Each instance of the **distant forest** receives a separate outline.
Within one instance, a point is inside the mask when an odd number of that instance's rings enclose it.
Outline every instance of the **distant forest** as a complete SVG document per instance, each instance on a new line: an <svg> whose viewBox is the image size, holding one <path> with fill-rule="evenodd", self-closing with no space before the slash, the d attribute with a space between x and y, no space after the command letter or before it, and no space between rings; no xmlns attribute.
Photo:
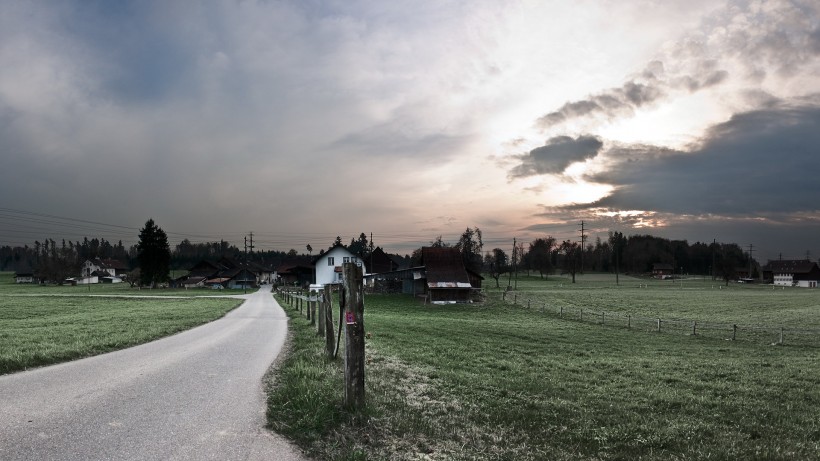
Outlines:
<svg viewBox="0 0 820 461"><path fill-rule="evenodd" d="M685 240L673 240L647 235L634 235L626 237L617 232L611 234L607 240L596 239L593 243L586 243L579 255L579 272L614 272L640 274L651 272L654 264L658 263L669 264L674 274L722 275L743 268L752 268L752 277L758 277L760 267L756 261L751 261L749 256L738 244L717 242L709 243L697 242L691 245ZM549 273L563 268L562 258L567 242L560 244L548 237L544 239L537 239L527 245L521 243L517 253L517 264L526 270L538 271L543 268ZM545 252L550 258L542 257Z"/></svg>

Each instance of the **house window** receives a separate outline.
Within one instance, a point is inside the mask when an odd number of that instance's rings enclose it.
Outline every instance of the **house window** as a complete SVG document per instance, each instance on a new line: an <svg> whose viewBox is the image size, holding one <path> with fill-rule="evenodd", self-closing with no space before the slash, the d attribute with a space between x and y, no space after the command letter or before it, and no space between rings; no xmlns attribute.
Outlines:
<svg viewBox="0 0 820 461"><path fill-rule="evenodd" d="M343 260L344 263L349 263L350 261L350 257L344 257Z"/></svg>
<svg viewBox="0 0 820 461"><path fill-rule="evenodd" d="M334 266L335 264L334 257L328 257L328 266Z"/></svg>

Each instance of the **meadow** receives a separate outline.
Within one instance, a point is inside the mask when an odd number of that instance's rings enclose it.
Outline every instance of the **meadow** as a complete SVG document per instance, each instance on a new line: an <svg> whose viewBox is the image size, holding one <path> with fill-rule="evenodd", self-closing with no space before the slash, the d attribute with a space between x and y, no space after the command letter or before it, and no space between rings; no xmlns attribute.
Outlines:
<svg viewBox="0 0 820 461"><path fill-rule="evenodd" d="M712 288L712 280L685 281L682 289L669 283L622 277L618 287L609 276L582 276L574 286L561 277L519 279L518 291L501 296L501 291L488 288L486 302L467 305L425 305L402 295L368 295L365 299L365 328L368 335L366 379L367 409L355 413L343 408L341 359L332 361L323 356L322 342L297 311L282 304L291 317L291 352L274 373L269 388L269 427L288 435L317 459L577 460L762 459L820 459L820 342L802 344L738 341L706 335L670 334L561 317L535 306L511 303L510 295L533 297L552 306L644 313L648 316L733 320L743 318L750 324L773 322L818 325L818 291L783 290L775 297L771 287L739 286ZM484 286L493 287L495 280L487 279Z"/></svg>
<svg viewBox="0 0 820 461"><path fill-rule="evenodd" d="M86 287L67 287L24 285L14 285L9 273L1 273L0 284L0 374L91 356L144 343L185 330L221 317L241 303L239 299L200 297L128 297L124 295L164 294L171 295L170 290L131 290L124 284L111 285ZM213 294L209 289L204 294Z"/></svg>

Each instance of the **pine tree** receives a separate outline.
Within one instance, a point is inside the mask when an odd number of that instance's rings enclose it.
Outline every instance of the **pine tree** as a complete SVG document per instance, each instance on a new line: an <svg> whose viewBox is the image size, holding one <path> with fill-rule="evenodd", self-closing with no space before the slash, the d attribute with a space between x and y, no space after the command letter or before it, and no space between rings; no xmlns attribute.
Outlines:
<svg viewBox="0 0 820 461"><path fill-rule="evenodd" d="M140 284L155 287L159 283L167 282L169 279L171 255L166 233L154 223L153 219L149 219L146 223L144 228L140 230L137 256L140 269Z"/></svg>

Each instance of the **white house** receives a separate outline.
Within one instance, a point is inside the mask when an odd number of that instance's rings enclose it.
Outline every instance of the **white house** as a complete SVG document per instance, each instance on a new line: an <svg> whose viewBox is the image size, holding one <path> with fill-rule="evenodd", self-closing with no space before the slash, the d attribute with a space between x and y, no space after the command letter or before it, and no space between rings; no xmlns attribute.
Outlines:
<svg viewBox="0 0 820 461"><path fill-rule="evenodd" d="M342 270L342 265L348 262L352 262L362 267L363 274L367 272L364 263L356 256L346 249L343 245L337 244L325 253L316 257L313 262L315 279L314 277L315 285L321 285L333 283L340 283L343 277Z"/></svg>
<svg viewBox="0 0 820 461"><path fill-rule="evenodd" d="M96 283L118 283L122 282L122 276L126 273L127 269L124 263L112 259L102 260L99 257L92 260L86 260L81 267L81 280L77 283L81 284Z"/></svg>
<svg viewBox="0 0 820 461"><path fill-rule="evenodd" d="M774 285L783 286L794 286L812 288L817 288L820 277L820 266L815 262L808 260L777 260L775 261L769 261L767 265L762 268L765 277L772 281Z"/></svg>
<svg viewBox="0 0 820 461"><path fill-rule="evenodd" d="M35 283L34 273L30 271L20 271L15 274L15 279L16 283Z"/></svg>

